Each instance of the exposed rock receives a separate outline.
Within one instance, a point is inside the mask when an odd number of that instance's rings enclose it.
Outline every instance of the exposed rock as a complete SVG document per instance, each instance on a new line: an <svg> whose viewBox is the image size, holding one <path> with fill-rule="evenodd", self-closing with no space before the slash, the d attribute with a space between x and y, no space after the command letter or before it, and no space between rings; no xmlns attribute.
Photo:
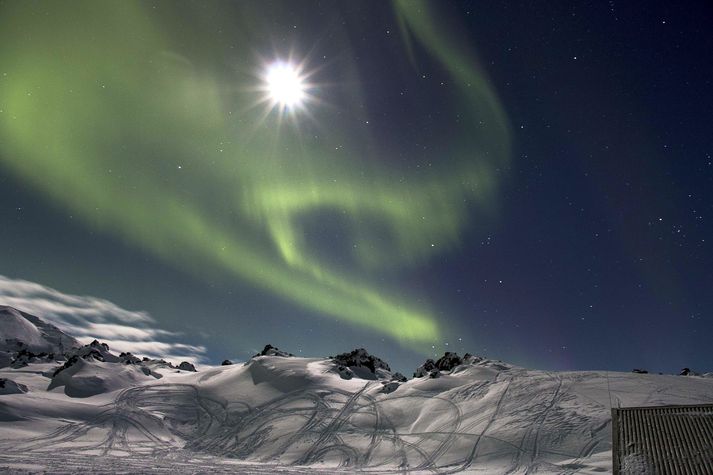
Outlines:
<svg viewBox="0 0 713 475"><path fill-rule="evenodd" d="M64 364L56 369L53 374L53 378L63 371L75 365L80 360L107 362L113 363L126 362L126 364L132 364L129 362L139 359L128 353L123 353L118 357L109 351L109 346L105 343L100 342L95 339L89 344L76 349L69 353L69 356Z"/></svg>
<svg viewBox="0 0 713 475"><path fill-rule="evenodd" d="M686 367L687 368L683 368L679 374L683 376L693 376L697 375L697 373Z"/></svg>
<svg viewBox="0 0 713 475"><path fill-rule="evenodd" d="M354 374L352 370L348 367L342 365L338 365L340 366L337 366L337 371L341 378L347 380L353 379L354 375Z"/></svg>
<svg viewBox="0 0 713 475"><path fill-rule="evenodd" d="M196 372L197 371L195 367L192 363L185 361L184 361L179 364L178 369L180 370L192 372Z"/></svg>
<svg viewBox="0 0 713 475"><path fill-rule="evenodd" d="M151 370L151 375L157 378L161 378L163 375L158 371L163 370L176 370L176 368L173 364L162 359L156 359L144 358L140 366L145 367Z"/></svg>
<svg viewBox="0 0 713 475"><path fill-rule="evenodd" d="M122 363L127 364L142 364L142 360L136 356L133 355L129 352L122 352L119 356L120 359Z"/></svg>
<svg viewBox="0 0 713 475"><path fill-rule="evenodd" d="M438 377L443 373L453 373L459 366L468 365L485 364L499 370L507 370L511 368L504 365L499 365L479 356L475 356L467 352L462 358L456 352L446 352L442 357L435 361L432 359L427 359L424 364L417 368L413 377L418 378L427 376L432 377Z"/></svg>
<svg viewBox="0 0 713 475"><path fill-rule="evenodd" d="M403 382L407 382L407 378L402 374L400 372L396 372L392 374L392 380L394 381Z"/></svg>
<svg viewBox="0 0 713 475"><path fill-rule="evenodd" d="M53 377L68 368L72 367L80 359L114 363L132 361L139 359L128 353L123 353L118 357L109 351L109 347L106 343L102 343L95 339L89 344L76 349L69 353L69 356L64 364L56 369L53 374Z"/></svg>
<svg viewBox="0 0 713 475"><path fill-rule="evenodd" d="M23 367L28 365L29 363L36 362L36 359L33 353L29 352L24 348L15 354L13 358L12 358L10 366L15 369Z"/></svg>
<svg viewBox="0 0 713 475"><path fill-rule="evenodd" d="M85 347L87 346L92 348L96 348L100 350L100 351L107 352L110 350L109 345L103 342L100 342L96 339L94 339L89 345L85 345Z"/></svg>
<svg viewBox="0 0 713 475"><path fill-rule="evenodd" d="M145 375L150 376L151 376L157 379L162 379L163 375L159 373L153 371L149 368L146 366L142 365L141 364L140 369Z"/></svg>
<svg viewBox="0 0 713 475"><path fill-rule="evenodd" d="M633 368L632 373L641 374L648 374L648 371L644 369Z"/></svg>
<svg viewBox="0 0 713 475"><path fill-rule="evenodd" d="M383 386L379 392L386 394L388 394L394 392L400 385L399 383L395 381L390 381L392 382L382 382Z"/></svg>
<svg viewBox="0 0 713 475"><path fill-rule="evenodd" d="M427 359L424 364L417 368L414 374L414 378L418 378L423 377L427 375L432 371L437 369L434 359Z"/></svg>
<svg viewBox="0 0 713 475"><path fill-rule="evenodd" d="M359 348L347 353L337 355L332 359L337 365L347 367L353 374L363 379L390 379L391 377L389 365L381 359L368 353L365 349Z"/></svg>
<svg viewBox="0 0 713 475"><path fill-rule="evenodd" d="M229 360L227 359L225 360L220 364L224 366L228 365L232 365L233 363Z"/></svg>
<svg viewBox="0 0 713 475"><path fill-rule="evenodd" d="M455 368L463 363L463 359L454 352L446 352L443 357L442 357L435 362L435 366L441 371L451 371Z"/></svg>
<svg viewBox="0 0 713 475"><path fill-rule="evenodd" d="M295 356L291 353L285 352L280 350L276 347L272 346L271 344L267 344L261 352L252 357L265 356L270 356L291 357Z"/></svg>
<svg viewBox="0 0 713 475"><path fill-rule="evenodd" d="M43 363L55 361L55 354L43 352L35 353L25 348L23 348L15 354L15 356L12 360L10 366L13 368L20 368L26 366L31 363Z"/></svg>
<svg viewBox="0 0 713 475"><path fill-rule="evenodd" d="M143 361L146 364L153 364L159 367L174 369L177 368L170 362L166 361L163 359L154 359L144 358Z"/></svg>
<svg viewBox="0 0 713 475"><path fill-rule="evenodd" d="M59 367L53 372L52 377L56 376L63 371L71 367L75 364L77 363L80 358L79 356L75 355L74 355L67 359L67 360L64 364Z"/></svg>
<svg viewBox="0 0 713 475"><path fill-rule="evenodd" d="M12 380L4 378L0 378L0 395L19 394L28 393L28 388L25 384L17 383Z"/></svg>

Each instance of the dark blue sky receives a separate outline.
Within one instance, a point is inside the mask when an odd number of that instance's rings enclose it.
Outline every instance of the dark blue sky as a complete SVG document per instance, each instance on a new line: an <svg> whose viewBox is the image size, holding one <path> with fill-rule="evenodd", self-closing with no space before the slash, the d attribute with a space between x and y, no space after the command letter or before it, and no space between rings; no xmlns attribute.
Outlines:
<svg viewBox="0 0 713 475"><path fill-rule="evenodd" d="M706 28L713 11L705 1L687 4L685 10L663 2L578 2L572 5L511 4L478 12L476 3L470 4L469 24L511 118L515 139L513 170L499 225L487 247L476 244L467 257L471 264L490 268L488 279L472 278L470 299L475 307L488 314L486 331L493 340L517 327L509 346L558 366L579 368L644 366L669 372L684 364L706 366L710 360L712 263L711 244L713 200L712 65L705 59L713 44ZM469 274L465 265L459 274Z"/></svg>
<svg viewBox="0 0 713 475"><path fill-rule="evenodd" d="M455 245L406 270L385 268L386 279L400 297L427 302L438 322L449 329L432 347L433 354L456 349L538 368L676 371L685 366L712 371L713 297L713 68L711 64L713 7L710 3L606 2L562 4L523 2L462 2L439 6L438 19L474 57L507 116L511 137L509 161L494 170L500 184L488 212L472 211ZM66 292L104 297L126 308L147 310L164 328L185 332L185 340L207 345L214 359L244 358L268 342L301 355L321 356L364 346L405 372L417 366L426 354L393 342L390 337L318 312L207 266L193 273L180 263L182 250L176 246L170 260L149 251L119 233L92 226L2 162L15 152L0 145L0 274L35 281ZM451 79L423 44L414 44L410 58L399 38L398 19L383 3L284 2L249 10L230 3L157 3L156 22L173 35L174 48L209 76L225 80L244 58L232 51L246 35L233 26L252 14L263 29L249 37L258 53L296 51L318 65L315 80L325 85L319 99L342 114L339 125L348 127L351 114L367 114L380 153L363 160L386 160L406 170L430 166L430 160L446 171L454 159L440 147L452 137L455 142L478 125L459 120L473 104L449 101ZM350 266L337 240L346 242L344 223L330 213L316 212L302 224L309 251L338 266ZM316 138L321 128L319 112L313 124L303 123L299 132ZM358 83L360 99L335 94ZM210 41L221 46L206 53Z"/></svg>

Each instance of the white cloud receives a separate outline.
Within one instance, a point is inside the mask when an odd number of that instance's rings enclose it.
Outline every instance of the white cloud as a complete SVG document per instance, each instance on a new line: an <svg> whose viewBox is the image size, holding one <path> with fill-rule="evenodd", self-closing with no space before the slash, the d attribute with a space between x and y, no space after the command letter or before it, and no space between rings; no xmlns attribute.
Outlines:
<svg viewBox="0 0 713 475"><path fill-rule="evenodd" d="M97 339L107 343L113 351L122 352L128 351L139 356L158 357L173 361L183 361L200 362L205 361L206 348L199 345L191 345L175 341L179 334L154 327L157 323L147 312L126 310L106 300L88 296L69 295L36 283L17 279L13 279L0 275L0 304L13 307L36 316L55 325L84 343Z"/></svg>
<svg viewBox="0 0 713 475"><path fill-rule="evenodd" d="M131 326L113 323L98 323L88 322L86 327L82 328L75 328L75 337L88 336L93 336L97 338L127 339L137 341L152 341L159 337L176 337L180 334L160 329Z"/></svg>

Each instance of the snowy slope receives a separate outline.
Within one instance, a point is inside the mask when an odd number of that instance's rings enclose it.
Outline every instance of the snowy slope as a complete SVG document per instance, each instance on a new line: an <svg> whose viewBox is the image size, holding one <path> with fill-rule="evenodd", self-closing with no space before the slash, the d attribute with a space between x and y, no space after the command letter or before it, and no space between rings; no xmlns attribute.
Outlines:
<svg viewBox="0 0 713 475"><path fill-rule="evenodd" d="M437 361L428 360L416 371L420 377L407 381L399 373L392 373L387 363L359 349L331 358L297 358L270 345L246 363L195 369L188 363L175 366L162 360L142 359L127 353L117 355L99 341L68 351L61 357L31 357L16 345L3 353L9 360L0 366L0 471L125 472L192 473L196 472L297 473L347 473L357 471L372 473L597 473L611 471L611 406L713 403L713 377L602 372L552 372L529 370L497 361L448 353ZM74 345L75 340L34 317L6 307L1 309L0 332L36 349L54 349Z"/></svg>
<svg viewBox="0 0 713 475"><path fill-rule="evenodd" d="M409 469L417 473L598 473L611 470L610 407L713 402L712 378L600 372L550 372L529 370L487 360L456 367L453 372L434 379L427 376L402 383L392 392L385 392L386 380L342 379L332 360L260 356L245 364L202 368L196 373L156 367L160 380L132 367L132 377L126 377L127 364L90 361L79 367L78 374L96 373L112 382L103 391L89 397L71 398L58 386L47 391L50 381L46 374L56 366L44 364L0 370L0 376L27 386L28 393L0 395L0 468L37 470L71 470L81 466L90 470L192 472L197 470L228 471L239 469L255 473L349 472L357 469L381 474Z"/></svg>
<svg viewBox="0 0 713 475"><path fill-rule="evenodd" d="M56 327L43 321L39 318L8 306L0 306L0 352L17 349L17 341L23 342L30 351L37 353L41 352L62 354L63 352L81 345L76 339L64 333Z"/></svg>

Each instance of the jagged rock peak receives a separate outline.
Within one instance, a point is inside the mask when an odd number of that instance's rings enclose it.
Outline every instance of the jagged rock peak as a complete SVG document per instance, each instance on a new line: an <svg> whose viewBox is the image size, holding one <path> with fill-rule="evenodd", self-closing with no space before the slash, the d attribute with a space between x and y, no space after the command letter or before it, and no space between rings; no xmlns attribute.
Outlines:
<svg viewBox="0 0 713 475"><path fill-rule="evenodd" d="M285 352L280 350L276 347L272 346L271 344L267 344L261 352L254 355L253 357L264 356L270 356L291 357L295 356L291 353Z"/></svg>
<svg viewBox="0 0 713 475"><path fill-rule="evenodd" d="M435 362L435 366L441 371L450 371L464 362L462 358L458 354L454 352L447 352Z"/></svg>
<svg viewBox="0 0 713 475"><path fill-rule="evenodd" d="M433 359L427 359L422 365L418 367L414 373L414 378L419 378L425 376L434 374L439 372Z"/></svg>
<svg viewBox="0 0 713 475"><path fill-rule="evenodd" d="M442 372L451 372L459 366L467 364L470 365L482 362L484 358L467 353L461 358L456 352L446 352L442 357L435 361L432 359L427 359L422 365L418 367L414 373L414 377L418 378L420 377L429 376L432 378L438 378Z"/></svg>
<svg viewBox="0 0 713 475"><path fill-rule="evenodd" d="M363 348L359 348L351 351L351 352L339 354L332 358L335 363L341 366L353 368L367 368L372 374L376 374L377 369L381 369L390 372L391 370L388 364L381 359L373 355L371 355Z"/></svg>
<svg viewBox="0 0 713 475"><path fill-rule="evenodd" d="M401 382L405 382L408 380L403 374L399 372L396 372L392 374L392 380L394 381Z"/></svg>
<svg viewBox="0 0 713 475"><path fill-rule="evenodd" d="M99 342L96 338L88 345L84 345L90 347L100 349L98 350L110 351L109 345L103 342Z"/></svg>

